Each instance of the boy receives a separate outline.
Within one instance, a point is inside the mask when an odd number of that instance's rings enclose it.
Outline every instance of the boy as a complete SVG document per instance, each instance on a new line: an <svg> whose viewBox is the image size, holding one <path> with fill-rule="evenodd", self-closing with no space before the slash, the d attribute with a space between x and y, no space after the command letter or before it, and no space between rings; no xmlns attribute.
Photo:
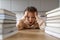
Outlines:
<svg viewBox="0 0 60 40"><path fill-rule="evenodd" d="M18 30L25 29L39 29L39 25L40 27L43 23L43 20L39 20L38 15L37 9L36 8L31 6L32 7L27 7L24 12L24 16L23 19L19 20L19 22L17 26L18 28Z"/></svg>

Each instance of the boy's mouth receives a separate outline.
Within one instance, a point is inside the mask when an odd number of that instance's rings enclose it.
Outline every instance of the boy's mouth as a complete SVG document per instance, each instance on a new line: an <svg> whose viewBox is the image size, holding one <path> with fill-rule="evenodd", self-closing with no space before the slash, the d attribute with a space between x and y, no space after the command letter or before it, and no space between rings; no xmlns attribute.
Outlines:
<svg viewBox="0 0 60 40"><path fill-rule="evenodd" d="M30 23L32 23L31 21Z"/></svg>

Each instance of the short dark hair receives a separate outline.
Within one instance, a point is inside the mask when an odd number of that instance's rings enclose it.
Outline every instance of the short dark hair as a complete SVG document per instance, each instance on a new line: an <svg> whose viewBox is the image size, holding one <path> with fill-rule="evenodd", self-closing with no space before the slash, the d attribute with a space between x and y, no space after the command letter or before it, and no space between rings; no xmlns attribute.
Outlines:
<svg viewBox="0 0 60 40"><path fill-rule="evenodd" d="M28 7L23 11L25 12L26 11L33 12L37 12L37 8L36 8L32 6Z"/></svg>

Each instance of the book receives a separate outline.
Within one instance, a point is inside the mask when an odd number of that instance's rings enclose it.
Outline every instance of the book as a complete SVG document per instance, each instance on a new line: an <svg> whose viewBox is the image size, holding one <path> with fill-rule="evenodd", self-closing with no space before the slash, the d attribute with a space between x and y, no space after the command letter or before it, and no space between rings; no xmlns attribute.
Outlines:
<svg viewBox="0 0 60 40"><path fill-rule="evenodd" d="M60 11L56 11L58 12L54 12L52 13L47 15L47 17L51 17L60 15Z"/></svg>
<svg viewBox="0 0 60 40"><path fill-rule="evenodd" d="M54 23L51 22L50 23L46 23L46 26L55 27L60 27L60 23L56 23L52 22Z"/></svg>
<svg viewBox="0 0 60 40"><path fill-rule="evenodd" d="M4 9L0 9L0 14L2 14L6 15L4 14L12 16L16 16L16 14L10 11Z"/></svg>
<svg viewBox="0 0 60 40"><path fill-rule="evenodd" d="M49 22L60 23L60 19L55 19L57 20L47 20L46 23Z"/></svg>
<svg viewBox="0 0 60 40"><path fill-rule="evenodd" d="M6 19L15 20L17 18L14 16L12 16L0 14L0 19Z"/></svg>
<svg viewBox="0 0 60 40"><path fill-rule="evenodd" d="M0 24L4 24L2 23L8 24L12 24L16 23L16 20L0 20Z"/></svg>
<svg viewBox="0 0 60 40"><path fill-rule="evenodd" d="M47 17L47 20L51 20L60 19L60 14L59 16Z"/></svg>
<svg viewBox="0 0 60 40"><path fill-rule="evenodd" d="M55 33L59 33L60 35L60 28L48 27L47 27L44 29L51 31Z"/></svg>

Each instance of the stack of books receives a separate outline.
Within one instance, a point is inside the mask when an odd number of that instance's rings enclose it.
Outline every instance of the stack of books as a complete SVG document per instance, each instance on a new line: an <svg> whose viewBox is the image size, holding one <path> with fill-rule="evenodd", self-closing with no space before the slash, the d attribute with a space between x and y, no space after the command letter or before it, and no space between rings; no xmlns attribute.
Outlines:
<svg viewBox="0 0 60 40"><path fill-rule="evenodd" d="M4 35L2 36L5 37L11 35L11 33L15 32L16 30L16 17L15 13L13 13L10 11L4 9L0 9L0 35Z"/></svg>
<svg viewBox="0 0 60 40"><path fill-rule="evenodd" d="M60 38L60 8L59 8L52 10L48 12L46 12L47 16L46 25L45 32L56 37Z"/></svg>

